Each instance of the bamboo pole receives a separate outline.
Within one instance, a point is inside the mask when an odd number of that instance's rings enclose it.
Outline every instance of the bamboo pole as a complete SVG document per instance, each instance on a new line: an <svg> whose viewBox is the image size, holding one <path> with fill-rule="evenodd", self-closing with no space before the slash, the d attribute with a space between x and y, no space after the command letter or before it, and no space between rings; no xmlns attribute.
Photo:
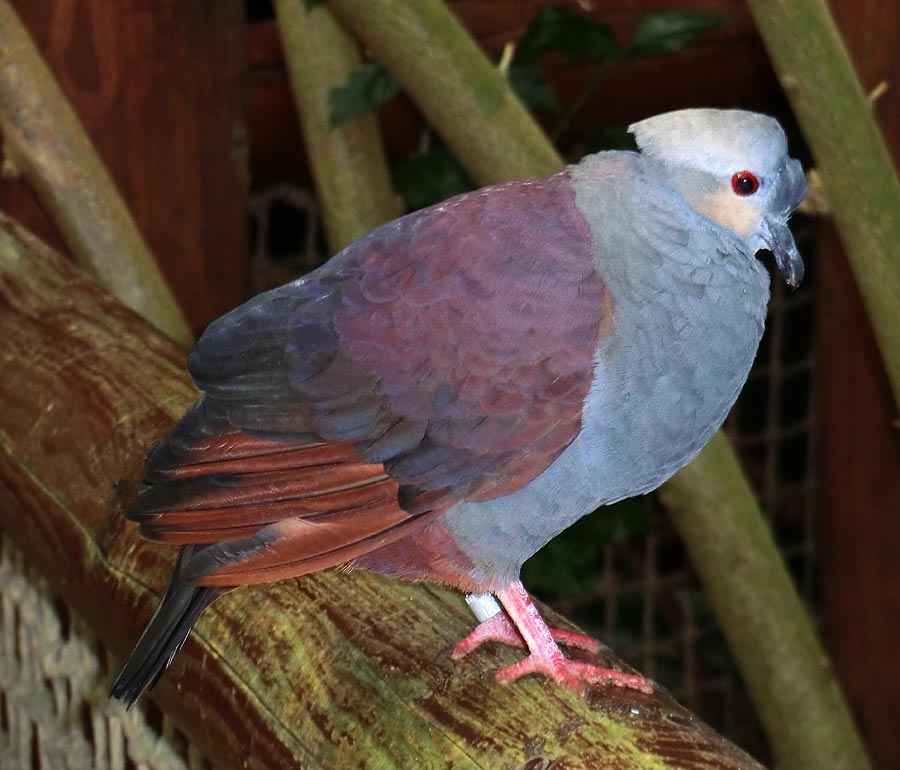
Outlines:
<svg viewBox="0 0 900 770"><path fill-rule="evenodd" d="M363 118L339 127L331 127L329 117L329 95L333 87L341 86L361 62L356 43L325 7L307 5L297 0L276 0L275 6L295 103L299 114L308 157L312 170L329 245L335 252L366 234L377 226L402 214L401 202L393 191L376 121L373 117Z"/></svg>
<svg viewBox="0 0 900 770"><path fill-rule="evenodd" d="M794 770L831 766L833 747L844 747L837 754L847 760L846 768L854 770L868 767L859 736L831 670L825 666L821 675L809 677L811 670L803 661L828 661L792 582L786 576L782 558L771 536L760 535L768 530L748 482L739 471L740 463L725 437L720 433L691 465L674 476L662 487L662 495L712 602L713 608L776 749L779 765ZM473 43L463 46L457 38L465 33L437 0L408 4L395 0L330 0L329 5L383 64L393 72L451 147L465 146L467 154L458 156L479 184L491 184L506 180L514 167L520 177L538 176L559 170L562 164L546 137L528 143L479 143L481 127L489 122L491 132L516 136L533 125L515 113L500 115L476 97L467 99L463 113L457 100L444 100L448 82L455 84L454 90L477 94L493 85L485 73L489 63ZM727 598L750 594L754 597L744 603L752 612L734 611ZM728 511L735 511L744 526L717 526ZM785 579L745 581L746 575L783 574ZM737 570L722 555L739 555L745 570ZM817 726L801 714L832 715ZM717 548L703 546L714 536Z"/></svg>
<svg viewBox="0 0 900 770"><path fill-rule="evenodd" d="M91 142L9 1L0 0L0 129L4 142L4 173L24 176L62 235L75 260L96 274L122 301L185 347L191 343L192 334L139 230Z"/></svg>
<svg viewBox="0 0 900 770"><path fill-rule="evenodd" d="M462 598L452 590L364 573L330 570L310 576L232 592L205 613L173 666L151 695L215 767L279 770L310 768L497 770L558 766L573 770L603 767L612 770L760 770L759 765L697 720L662 691L649 696L617 689L597 690L586 700L536 677L503 688L492 679L492 671L521 657L520 651L490 645L458 664L450 660L451 647L473 624ZM161 436L196 396L182 369L182 351L78 273L75 267L0 214L0 402L13 407L0 410L0 525L59 594L118 656L130 649L165 587L176 549L144 542L120 512L137 484L145 448Z"/></svg>
<svg viewBox="0 0 900 770"><path fill-rule="evenodd" d="M815 770L826 767L861 770L869 767L864 749L835 676L765 522L761 516L743 472L721 431L695 460L661 489L661 497L686 545L759 712L779 765L784 770Z"/></svg>
<svg viewBox="0 0 900 770"><path fill-rule="evenodd" d="M895 403L900 407L900 313L897 306L900 295L900 182L874 117L871 104L855 72L853 64L824 0L748 0L748 5L820 171L829 202L869 316L892 387Z"/></svg>
<svg viewBox="0 0 900 770"><path fill-rule="evenodd" d="M370 54L397 76L430 123L473 176L483 184L554 173L562 166L562 160L536 122L517 98L500 72L489 62L469 35L441 0L330 0L328 6L364 42Z"/></svg>

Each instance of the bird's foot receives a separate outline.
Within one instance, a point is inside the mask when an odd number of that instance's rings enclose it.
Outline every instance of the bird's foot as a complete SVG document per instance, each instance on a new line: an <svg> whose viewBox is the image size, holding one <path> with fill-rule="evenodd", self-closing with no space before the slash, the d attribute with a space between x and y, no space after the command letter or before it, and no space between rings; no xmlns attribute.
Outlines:
<svg viewBox="0 0 900 770"><path fill-rule="evenodd" d="M636 690L648 694L654 692L652 683L642 677L566 658L559 649L558 643L596 653L600 644L592 638L579 634L549 628L530 599L522 583L518 581L495 593L507 614L499 613L482 622L476 629L454 647L453 659L461 658L486 641L495 641L529 649L529 655L518 663L499 670L495 678L504 685L528 674L536 673L548 676L560 685L581 693L589 685L601 684Z"/></svg>
<svg viewBox="0 0 900 770"><path fill-rule="evenodd" d="M481 623L468 635L455 645L451 657L455 660L461 659L486 642L496 642L510 646L526 648L525 641L507 615L499 612ZM553 639L556 643L598 654L600 647L599 642L592 637L585 635L560 629L548 628Z"/></svg>
<svg viewBox="0 0 900 770"><path fill-rule="evenodd" d="M496 673L497 681L503 684L510 683L525 675L535 673L542 674L552 679L558 684L580 693L589 685L608 685L626 689L636 690L643 693L652 694L653 686L651 682L639 676L568 659L557 648L547 654L534 652L514 665L502 669Z"/></svg>

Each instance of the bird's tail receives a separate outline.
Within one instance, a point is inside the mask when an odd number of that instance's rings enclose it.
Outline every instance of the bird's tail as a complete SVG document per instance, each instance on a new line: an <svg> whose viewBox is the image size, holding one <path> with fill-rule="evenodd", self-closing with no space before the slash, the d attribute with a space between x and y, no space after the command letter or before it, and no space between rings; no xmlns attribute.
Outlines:
<svg viewBox="0 0 900 770"><path fill-rule="evenodd" d="M128 708L139 698L144 691L154 685L173 661L202 612L224 591L220 588L195 586L181 579L181 566L190 556L194 546L184 546L181 551L170 585L132 653L110 689L110 697L122 700Z"/></svg>

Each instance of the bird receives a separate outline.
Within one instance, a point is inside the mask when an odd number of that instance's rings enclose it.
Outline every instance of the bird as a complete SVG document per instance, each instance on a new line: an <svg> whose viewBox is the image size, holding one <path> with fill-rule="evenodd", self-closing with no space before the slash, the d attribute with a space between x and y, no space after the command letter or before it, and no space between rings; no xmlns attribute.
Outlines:
<svg viewBox="0 0 900 770"><path fill-rule="evenodd" d="M502 607L453 648L458 660L489 640L524 648L522 660L496 673L501 684L537 673L579 693L596 684L653 692L652 681L573 659L559 646L598 650L596 639L548 627L518 577L522 563L569 525L601 506L652 491L693 458L721 425L745 381L764 329L771 277L756 252L768 250L786 283L796 288L805 270L787 221L808 190L801 164L788 155L786 135L773 117L737 109L693 108L653 116L630 126L636 150L598 152L546 178L519 180L471 191L385 224L347 247L314 272L258 296L210 324L186 359L200 398L147 456L142 484L126 515L150 541L180 546L169 587L109 693L130 705L167 670L202 612L221 594L237 587L297 577L331 567L363 569L414 581L437 581L470 594L492 594Z"/></svg>

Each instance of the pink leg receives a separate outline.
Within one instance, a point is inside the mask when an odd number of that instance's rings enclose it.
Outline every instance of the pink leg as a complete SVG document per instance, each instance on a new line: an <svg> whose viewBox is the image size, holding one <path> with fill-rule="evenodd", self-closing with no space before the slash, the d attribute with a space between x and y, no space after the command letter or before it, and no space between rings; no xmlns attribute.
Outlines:
<svg viewBox="0 0 900 770"><path fill-rule="evenodd" d="M530 673L542 673L560 684L581 693L588 684L606 684L647 693L653 693L653 684L641 677L570 660L564 657L556 642L568 643L558 635L554 637L553 631L548 627L531 601L521 582L517 581L496 594L512 622L504 625L501 621L492 622L497 616L486 621L455 647L453 658L461 657L484 641L491 640L509 643L511 638L519 646L523 640L530 654L518 663L497 672L497 680L501 683L508 683ZM597 649L596 642L589 646L583 643L584 637L580 635L568 635L578 638L579 643L572 645L592 651ZM482 633L478 629L489 624ZM518 635L513 630L514 625Z"/></svg>
<svg viewBox="0 0 900 770"><path fill-rule="evenodd" d="M482 622L466 637L454 646L452 657L455 660L461 659L485 642L496 642L515 647L526 647L524 640L505 612L500 612ZM549 630L554 641L565 646L584 650L593 653L598 653L600 645L597 640L589 636L559 629L551 628Z"/></svg>

